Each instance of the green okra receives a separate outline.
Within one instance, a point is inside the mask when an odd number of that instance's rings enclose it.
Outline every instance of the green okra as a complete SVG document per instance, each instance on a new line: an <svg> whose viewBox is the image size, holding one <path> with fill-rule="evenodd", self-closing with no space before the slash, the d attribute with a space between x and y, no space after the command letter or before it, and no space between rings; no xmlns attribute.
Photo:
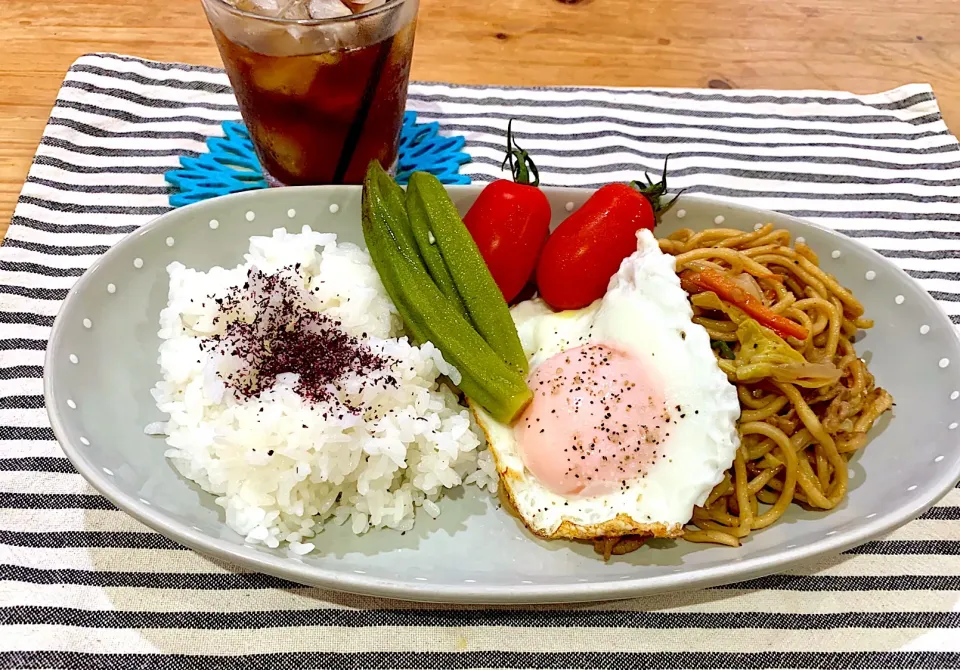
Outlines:
<svg viewBox="0 0 960 670"><path fill-rule="evenodd" d="M429 215L416 191L408 186L406 201L406 209L411 230L422 258L431 276L441 291L468 321L470 316L442 255L429 224Z"/></svg>
<svg viewBox="0 0 960 670"><path fill-rule="evenodd" d="M365 182L375 185L383 203L383 212L389 228L401 251L413 262L423 264L417 244L414 238L406 211L404 190L390 176L381 166L379 162L373 161L369 166Z"/></svg>
<svg viewBox="0 0 960 670"><path fill-rule="evenodd" d="M532 399L532 394L521 374L501 358L442 293L423 266L408 258L390 227L391 203L378 182L375 169L371 167L365 180L362 201L362 228L369 253L387 291L414 337L420 341L431 341L461 374L460 389L499 421L510 424Z"/></svg>
<svg viewBox="0 0 960 670"><path fill-rule="evenodd" d="M528 370L528 363L508 307L477 246L441 182L432 174L417 171L411 175L407 189L407 211L419 246L418 228L424 228L432 234L447 269L472 321L482 338L509 364L525 375Z"/></svg>

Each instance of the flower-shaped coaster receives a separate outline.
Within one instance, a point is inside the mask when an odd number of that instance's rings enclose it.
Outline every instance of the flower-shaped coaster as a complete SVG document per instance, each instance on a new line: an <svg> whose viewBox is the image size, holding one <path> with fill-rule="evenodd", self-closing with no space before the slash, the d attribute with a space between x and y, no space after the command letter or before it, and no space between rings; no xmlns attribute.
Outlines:
<svg viewBox="0 0 960 670"><path fill-rule="evenodd" d="M174 187L169 198L170 205L176 208L225 194L268 187L247 129L241 122L227 121L222 124L225 136L207 139L208 152L196 157L180 156L180 168L167 172L164 179ZM444 184L470 184L470 178L459 173L460 166L471 161L470 156L462 150L465 144L464 136L440 136L438 122L417 124L415 112L405 112L401 133L396 180L403 185L413 171L423 171L435 174Z"/></svg>

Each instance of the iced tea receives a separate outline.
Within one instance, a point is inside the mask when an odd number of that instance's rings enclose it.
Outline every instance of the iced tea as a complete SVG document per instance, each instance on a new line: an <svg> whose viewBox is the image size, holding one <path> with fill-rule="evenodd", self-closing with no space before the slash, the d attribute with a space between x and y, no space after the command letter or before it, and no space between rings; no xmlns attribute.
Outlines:
<svg viewBox="0 0 960 670"><path fill-rule="evenodd" d="M385 166L395 165L406 96L419 0L371 0L343 3L339 0L202 0L219 50L262 166L270 183L286 185L361 183L368 163L376 158Z"/></svg>

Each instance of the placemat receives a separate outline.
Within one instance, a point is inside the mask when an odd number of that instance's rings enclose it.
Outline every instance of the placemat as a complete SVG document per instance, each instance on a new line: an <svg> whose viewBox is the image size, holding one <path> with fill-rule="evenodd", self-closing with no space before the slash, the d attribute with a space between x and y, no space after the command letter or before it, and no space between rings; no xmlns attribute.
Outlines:
<svg viewBox="0 0 960 670"><path fill-rule="evenodd" d="M50 325L68 288L111 244L169 208L163 174L238 114L225 75L219 70L97 53L77 60L63 85L0 253L0 668L35 668L616 668L960 668L960 490L954 490L923 518L878 541L790 572L727 587L613 603L499 609L411 604L363 598L292 585L177 549L112 506L76 475L53 439L42 404L42 360ZM509 117L524 147L537 158L544 184L593 186L657 171L669 153L671 185L813 219L859 238L902 266L931 292L955 322L960 320L960 154L928 85L911 85L873 95L809 91L786 92L570 88L516 89L416 83L411 86L409 106L424 122L439 121L445 131L464 135L473 161L462 168L476 182L500 177L503 135Z"/></svg>

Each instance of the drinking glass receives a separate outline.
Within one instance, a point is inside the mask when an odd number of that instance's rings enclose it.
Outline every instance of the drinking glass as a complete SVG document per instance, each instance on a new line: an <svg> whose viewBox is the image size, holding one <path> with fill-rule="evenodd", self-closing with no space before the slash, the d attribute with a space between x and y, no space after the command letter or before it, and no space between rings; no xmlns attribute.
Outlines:
<svg viewBox="0 0 960 670"><path fill-rule="evenodd" d="M368 164L376 158L388 171L395 168L405 105L419 0L369 0L346 2L339 0L201 0L268 184L285 185L361 183Z"/></svg>

